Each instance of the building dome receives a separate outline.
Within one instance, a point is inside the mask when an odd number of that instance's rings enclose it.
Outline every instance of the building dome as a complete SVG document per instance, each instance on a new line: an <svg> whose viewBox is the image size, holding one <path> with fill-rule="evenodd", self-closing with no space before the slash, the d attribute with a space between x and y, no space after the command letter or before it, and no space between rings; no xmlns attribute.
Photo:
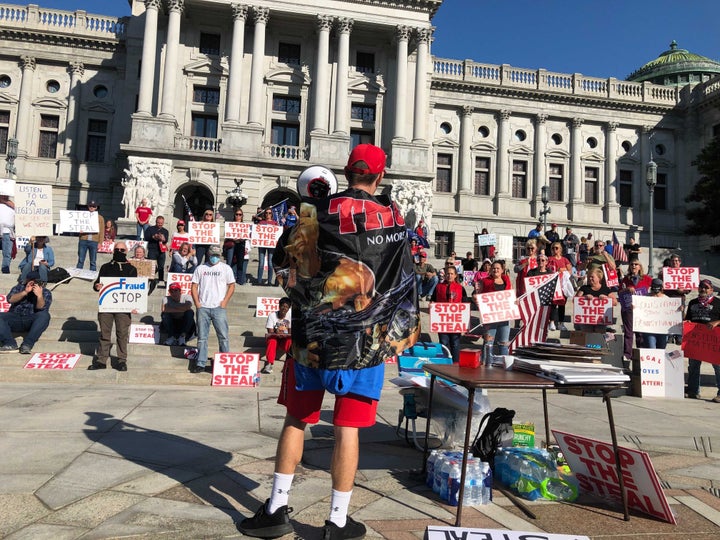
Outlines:
<svg viewBox="0 0 720 540"><path fill-rule="evenodd" d="M720 63L703 56L692 53L685 49L678 48L677 42L673 40L670 45L670 49L660 54L659 57L647 63L627 77L627 81L641 82L646 81L661 85L672 86L680 86L698 83L705 81L720 74Z"/></svg>

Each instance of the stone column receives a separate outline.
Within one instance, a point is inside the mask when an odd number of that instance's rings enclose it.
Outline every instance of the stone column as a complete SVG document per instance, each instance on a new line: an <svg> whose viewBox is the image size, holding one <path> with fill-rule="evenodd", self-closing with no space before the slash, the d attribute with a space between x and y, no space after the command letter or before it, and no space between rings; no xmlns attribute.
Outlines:
<svg viewBox="0 0 720 540"><path fill-rule="evenodd" d="M534 161L534 171L533 192L532 199L535 203L535 216L540 217L539 211L542 210L541 195L541 187L547 183L547 171L545 155L546 150L547 138L546 126L547 114L540 113L535 116L535 138Z"/></svg>
<svg viewBox="0 0 720 540"><path fill-rule="evenodd" d="M407 87L408 55L408 43L410 32L409 26L398 25L396 28L397 52L396 66L395 113L394 139L398 139L403 140L407 139L406 132L406 119Z"/></svg>
<svg viewBox="0 0 720 540"><path fill-rule="evenodd" d="M499 111L498 118L497 165L496 196L500 198L508 197L509 191L508 154L507 155L508 141L508 122L512 111L504 109Z"/></svg>
<svg viewBox="0 0 720 540"><path fill-rule="evenodd" d="M415 94L413 128L413 142L425 142L427 137L427 119L429 115L427 110L428 100L427 76L429 56L429 45L432 34L432 29L421 29L417 29L417 55L415 79Z"/></svg>
<svg viewBox="0 0 720 540"><path fill-rule="evenodd" d="M71 158L76 157L74 149L77 141L79 116L77 112L80 100L79 84L84 73L84 66L82 62L74 61L70 63L71 80L68 96L68 107L66 120L65 155Z"/></svg>
<svg viewBox="0 0 720 540"><path fill-rule="evenodd" d="M313 124L312 131L319 133L327 133L328 129L329 99L329 39L333 21L333 17L322 15L318 15L317 20L318 36L318 40L316 60L316 75L312 90L314 94L314 107Z"/></svg>
<svg viewBox="0 0 720 540"><path fill-rule="evenodd" d="M181 16L184 9L185 0L168 0L168 6L169 16L164 70L163 77L163 84L161 110L160 116L168 118L175 118L175 90L177 85L178 63L178 56L180 33Z"/></svg>
<svg viewBox="0 0 720 540"><path fill-rule="evenodd" d="M348 97L349 44L350 36L354 22L351 18L341 18L338 22L339 41L338 46L337 71L335 108L334 129L334 133L348 135L349 131L348 125L349 119L347 103Z"/></svg>
<svg viewBox="0 0 720 540"><path fill-rule="evenodd" d="M269 18L270 11L268 8L256 7L253 10L254 29L253 48L249 101L249 116L248 123L251 125L262 125L263 74L265 58L265 44L266 28Z"/></svg>
<svg viewBox="0 0 720 540"><path fill-rule="evenodd" d="M617 222L613 217L615 213L613 209L620 206L617 199L617 146L616 131L619 124L616 122L610 122L606 125L605 134L605 147L606 151L605 158L605 205L605 220L608 224Z"/></svg>
<svg viewBox="0 0 720 540"><path fill-rule="evenodd" d="M34 73L36 66L36 58L26 55L21 57L22 76L19 99L16 128L16 137L18 140L18 155L27 155L29 144L28 135L28 131L31 115L31 104Z"/></svg>
<svg viewBox="0 0 720 540"><path fill-rule="evenodd" d="M473 125L472 121L473 107L468 105L462 106L461 115L460 147L459 182L459 195L468 195L472 193L472 185L471 181L473 174L473 167L471 151L471 147L473 139Z"/></svg>
<svg viewBox="0 0 720 540"><path fill-rule="evenodd" d="M157 42L157 33L158 13L162 0L145 0L146 12L141 65L140 82L137 113L148 116L152 116L152 100L154 88L156 48Z"/></svg>
<svg viewBox="0 0 720 540"><path fill-rule="evenodd" d="M581 158L582 146L582 134L581 129L583 122L583 118L574 118L572 121L571 146L571 193L570 197L571 203L583 203L583 193L582 189L583 183L583 175Z"/></svg>
<svg viewBox="0 0 720 540"><path fill-rule="evenodd" d="M248 10L247 6L239 4L231 4L233 20L233 33L228 86L227 93L227 100L225 121L235 123L239 122L241 94L242 64L244 49L244 37L245 23Z"/></svg>

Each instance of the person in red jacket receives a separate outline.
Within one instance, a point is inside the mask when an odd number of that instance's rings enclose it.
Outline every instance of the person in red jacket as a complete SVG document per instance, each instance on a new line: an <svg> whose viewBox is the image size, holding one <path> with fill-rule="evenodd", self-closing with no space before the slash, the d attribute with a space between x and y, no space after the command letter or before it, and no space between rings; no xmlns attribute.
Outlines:
<svg viewBox="0 0 720 540"><path fill-rule="evenodd" d="M448 265L445 270L445 277L443 281L436 286L434 294L434 301L445 303L460 303L464 301L465 291L462 285L457 279L458 275L457 270L454 266ZM459 363L460 339L460 333L438 333L440 343L449 349L454 363Z"/></svg>
<svg viewBox="0 0 720 540"><path fill-rule="evenodd" d="M494 349L493 354L506 355L509 353L509 345L510 325L509 321L502 321L484 325L484 342L492 344ZM505 273L503 263L497 260L491 266L490 275L479 282L476 292L479 293L494 292L513 289L508 275Z"/></svg>

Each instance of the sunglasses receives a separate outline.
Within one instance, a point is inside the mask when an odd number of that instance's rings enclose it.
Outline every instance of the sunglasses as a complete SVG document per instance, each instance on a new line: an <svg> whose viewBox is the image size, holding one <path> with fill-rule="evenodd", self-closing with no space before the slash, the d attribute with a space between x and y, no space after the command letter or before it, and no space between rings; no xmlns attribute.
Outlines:
<svg viewBox="0 0 720 540"><path fill-rule="evenodd" d="M243 213L236 213L233 215L238 216L243 216Z"/></svg>
<svg viewBox="0 0 720 540"><path fill-rule="evenodd" d="M123 248L115 248L115 252L116 251L123 253L126 253L127 251L127 249Z"/></svg>

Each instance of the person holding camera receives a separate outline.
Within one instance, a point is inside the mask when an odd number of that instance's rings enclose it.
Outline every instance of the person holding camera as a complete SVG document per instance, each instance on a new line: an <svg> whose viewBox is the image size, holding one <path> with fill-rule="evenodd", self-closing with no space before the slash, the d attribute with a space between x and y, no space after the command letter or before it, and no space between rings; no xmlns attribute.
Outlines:
<svg viewBox="0 0 720 540"><path fill-rule="evenodd" d="M17 352L18 346L12 332L27 332L19 350L20 354L31 354L34 345L48 327L50 322L50 316L49 309L52 302L52 293L45 288L45 282L40 279L40 274L36 271L29 271L21 283L14 286L7 295L7 300L11 304L8 312L0 314L0 353Z"/></svg>
<svg viewBox="0 0 720 540"><path fill-rule="evenodd" d="M169 232L164 226L164 216L158 216L155 221L155 225L148 227L145 231L145 239L147 242L147 258L157 262L158 283L164 281L165 275L165 267L167 247L167 242L169 238Z"/></svg>
<svg viewBox="0 0 720 540"><path fill-rule="evenodd" d="M19 266L21 272L19 282L24 282L28 274L32 271L38 271L41 282L48 282L48 273L55 263L54 253L52 248L48 244L48 236L38 236L36 237L31 237L29 242L25 245L24 249L26 256Z"/></svg>

